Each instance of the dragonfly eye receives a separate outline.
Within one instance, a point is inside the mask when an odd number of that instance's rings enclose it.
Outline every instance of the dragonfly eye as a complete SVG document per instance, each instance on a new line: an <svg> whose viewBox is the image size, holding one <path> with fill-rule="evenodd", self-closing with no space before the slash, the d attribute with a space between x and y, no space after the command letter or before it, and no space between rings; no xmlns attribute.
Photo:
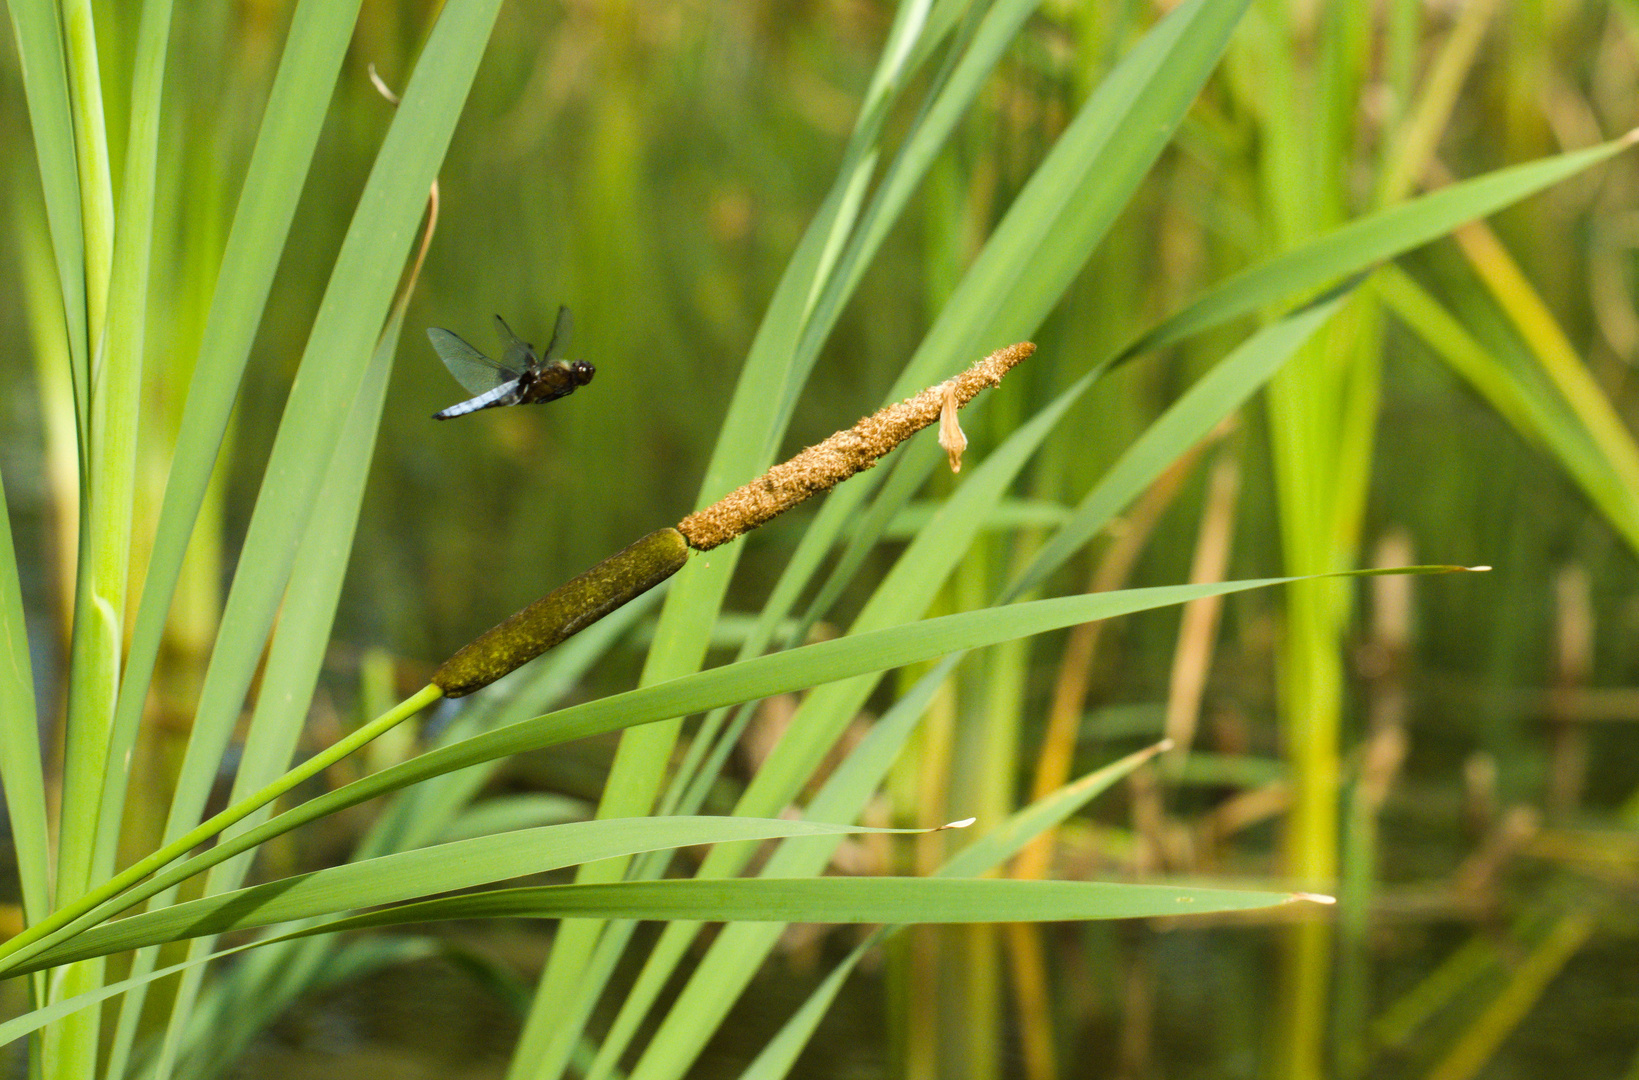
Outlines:
<svg viewBox="0 0 1639 1080"><path fill-rule="evenodd" d="M573 380L576 385L585 385L591 382L595 372L594 364L584 361L573 361L570 366Z"/></svg>

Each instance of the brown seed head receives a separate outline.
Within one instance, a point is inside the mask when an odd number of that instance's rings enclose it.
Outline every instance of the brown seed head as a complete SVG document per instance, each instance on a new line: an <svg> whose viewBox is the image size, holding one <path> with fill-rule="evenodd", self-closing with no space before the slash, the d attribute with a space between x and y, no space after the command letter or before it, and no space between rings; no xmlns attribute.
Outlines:
<svg viewBox="0 0 1639 1080"><path fill-rule="evenodd" d="M1025 342L1001 348L960 374L860 420L856 425L804 450L718 502L685 518L677 527L692 548L703 551L719 546L866 469L904 440L939 419L947 394L953 397L956 408L964 406L983 390L997 385L1008 370L1035 351L1034 343Z"/></svg>

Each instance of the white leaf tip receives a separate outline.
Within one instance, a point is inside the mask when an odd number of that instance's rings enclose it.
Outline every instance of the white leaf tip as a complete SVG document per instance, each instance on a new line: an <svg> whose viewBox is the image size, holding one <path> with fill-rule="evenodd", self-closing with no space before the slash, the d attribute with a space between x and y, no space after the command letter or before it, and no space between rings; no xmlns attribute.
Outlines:
<svg viewBox="0 0 1639 1080"><path fill-rule="evenodd" d="M367 66L368 76L375 89L388 101L395 106L400 103L400 97L389 88L384 80L379 74L372 60Z"/></svg>
<svg viewBox="0 0 1639 1080"><path fill-rule="evenodd" d="M969 827L977 821L976 817L969 817L947 823L934 831L941 831L947 829L957 829Z"/></svg>

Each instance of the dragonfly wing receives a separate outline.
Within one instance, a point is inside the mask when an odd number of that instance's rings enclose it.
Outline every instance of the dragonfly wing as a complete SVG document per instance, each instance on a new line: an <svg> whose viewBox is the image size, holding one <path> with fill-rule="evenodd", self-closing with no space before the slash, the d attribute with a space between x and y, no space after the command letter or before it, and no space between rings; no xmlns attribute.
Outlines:
<svg viewBox="0 0 1639 1080"><path fill-rule="evenodd" d="M460 385L470 393L482 394L507 381L516 379L520 372L508 369L481 353L455 334L442 328L428 328L428 337L444 364Z"/></svg>
<svg viewBox="0 0 1639 1080"><path fill-rule="evenodd" d="M572 331L572 320L569 308L565 305L560 305L554 328L553 335L543 355L543 360L549 362L560 358L562 352L567 349Z"/></svg>
<svg viewBox="0 0 1639 1080"><path fill-rule="evenodd" d="M495 318L499 336L504 346L503 358L501 362L503 366L520 372L535 366L535 355L531 346L517 337L498 313Z"/></svg>

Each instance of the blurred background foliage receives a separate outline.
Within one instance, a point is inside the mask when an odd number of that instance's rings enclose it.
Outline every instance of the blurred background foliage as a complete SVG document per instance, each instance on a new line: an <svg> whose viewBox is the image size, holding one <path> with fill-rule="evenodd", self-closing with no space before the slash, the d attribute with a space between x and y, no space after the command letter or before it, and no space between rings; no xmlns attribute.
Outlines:
<svg viewBox="0 0 1639 1080"><path fill-rule="evenodd" d="M383 650L406 688L475 633L619 546L689 511L743 357L781 271L832 178L893 10L870 0L713 4L696 0L507 2L441 176L442 211L391 387L334 641L312 724L330 735L363 710L365 660ZM1368 926L1341 959L1329 1068L1339 1075L1525 1076L1572 1066L1582 1075L1639 1075L1639 980L1631 902L1639 873L1639 650L1634 552L1546 455L1392 318L1382 326L1382 382L1360 561L1494 564L1485 579L1379 582L1349 618L1341 768L1377 823ZM1175 873L1255 877L1273 874L1287 752L1276 725L1281 599L1253 592L1227 602L1216 634L1186 650L1174 610L1109 625L1089 646L1078 766L1154 739L1182 690L1180 666L1200 664L1198 753L1164 798L1141 786L1059 836L1059 875ZM874 407L1021 183L1099 78L1166 4L1054 0L1029 24L868 273L803 393L786 450L808 444ZM1245 26L1175 142L1037 338L1040 350L968 426L975 460L1113 346L1275 245L1261 192L1260 36ZM1398 78L1421 72L1466 18L1482 33L1438 143L1439 166L1457 178L1590 144L1639 125L1639 3L1472 1L1386 6L1419 21L1409 56L1378 56L1363 42L1362 90L1334 159L1351 214L1372 205ZM368 82L368 65L399 86L435 8L422 0L367 0L258 340L213 499L176 607L161 673L162 714L184 725L223 586L318 298L391 110ZM1061 1056L1083 1076L1247 1076L1262 1070L1273 931L1088 925L1044 931ZM289 13L284 4L208 3L179 23L170 98L182 119L163 132L157 248L182 255L154 268L145 427L175 426L222 244ZM72 536L72 412L52 364L65 348L26 308L51 274L31 157L15 152L2 167L13 219L0 259L4 467L47 711L61 707L63 538ZM1628 154L1502 214L1491 223L1622 418L1635 419L1637 162ZM1054 580L1051 592L1187 581L1209 526L1226 530L1222 577L1280 574L1285 564L1262 400ZM446 956L315 999L249 1056L242 1075L332 1075L342 1048L421 1076L498 1067L453 1046L511 1041L507 987L467 977ZM980 607L1038 535L1193 378L1237 339L1229 329L1116 371L1078 403L1015 487L1017 522L984 534L935 611ZM576 312L574 356L597 363L595 383L549 409L507 409L436 425L427 416L461 397L419 330L444 325L487 347L492 312L538 343L560 301ZM884 1010L903 1032L920 993L903 965L861 973L798 1072L867 1076L917 1056L884 1035ZM1524 371L1525 341L1459 244L1448 239L1401 261L1494 355ZM786 1012L836 940L796 934L727 1029L752 1049L713 1048L696 1075L731 1075ZM1067 662L1065 634L1016 647L1018 742L1033 754ZM612 742L514 761L499 784L596 798ZM801 534L806 508L750 537L728 607L755 613ZM1032 1067L1010 1005L977 1022L998 1036L997 1065L944 1064L946 1075L1025 1075ZM483 944L530 981L545 931L501 928ZM14 148L30 139L8 37L0 136ZM898 549L878 551L819 632L845 625ZM97 23L104 57L130 56L135 21L104 2ZM1270 0L1249 21L1289 5L1303 53L1328 6ZM641 654L628 648L593 676L605 689L629 685ZM960 693L965 710L983 702L996 670L973 667ZM154 459L139 516L155 513L166 462ZM160 736L135 768L162 774L173 748ZM996 763L977 755L953 766L953 789ZM777 723L786 703L772 702L752 731ZM1030 760L1013 764L1015 789L1029 790ZM330 857L334 837L291 861ZM932 499L961 480L935 478Z"/></svg>

